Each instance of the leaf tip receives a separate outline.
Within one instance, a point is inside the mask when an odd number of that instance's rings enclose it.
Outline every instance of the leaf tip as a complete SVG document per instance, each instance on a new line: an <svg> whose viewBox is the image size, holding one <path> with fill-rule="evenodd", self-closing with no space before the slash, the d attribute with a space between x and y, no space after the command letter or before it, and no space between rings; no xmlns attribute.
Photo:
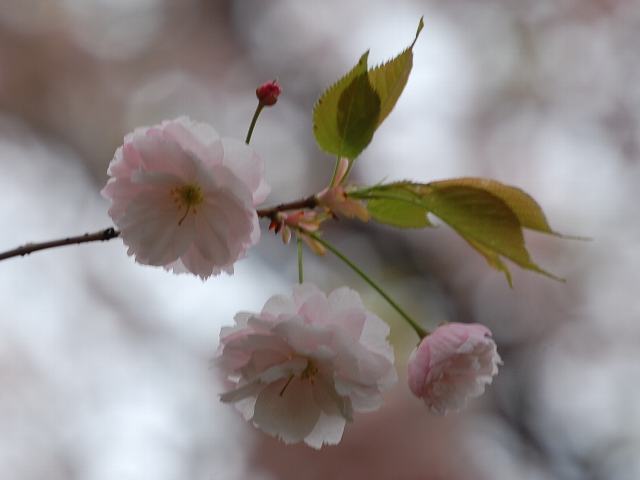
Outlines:
<svg viewBox="0 0 640 480"><path fill-rule="evenodd" d="M595 241L595 238L591 237L572 235L568 235L559 233L555 231L552 231L551 234L558 238L568 240L579 241L583 241L588 242Z"/></svg>
<svg viewBox="0 0 640 480"><path fill-rule="evenodd" d="M504 274L506 278L509 288L513 290L514 289L512 276L510 272L506 267L503 271Z"/></svg>
<svg viewBox="0 0 640 480"><path fill-rule="evenodd" d="M358 62L358 66L360 66L364 65L365 69L366 70L368 63L368 56L370 52L370 51L368 48L361 56Z"/></svg>
<svg viewBox="0 0 640 480"><path fill-rule="evenodd" d="M421 32L424 27L424 16L421 16L414 39L410 47L411 50L414 46Z"/></svg>

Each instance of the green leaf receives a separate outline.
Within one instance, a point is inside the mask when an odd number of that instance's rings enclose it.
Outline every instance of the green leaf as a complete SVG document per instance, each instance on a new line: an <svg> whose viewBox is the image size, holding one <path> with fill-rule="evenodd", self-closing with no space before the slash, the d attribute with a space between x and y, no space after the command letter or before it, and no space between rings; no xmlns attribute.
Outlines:
<svg viewBox="0 0 640 480"><path fill-rule="evenodd" d="M313 118L313 127L316 140L320 147L328 153L340 157L346 157L352 160L362 152L370 142L377 126L380 112L380 98L371 86L367 72L368 50L361 57L357 65L335 84L325 91L314 107Z"/></svg>
<svg viewBox="0 0 640 480"><path fill-rule="evenodd" d="M512 278L511 274L507 267L502 260L499 255L490 249L468 238L464 239L477 251L483 256L491 267L501 272L505 275L507 281L510 287L513 287Z"/></svg>
<svg viewBox="0 0 640 480"><path fill-rule="evenodd" d="M558 278L543 270L532 261L526 248L522 228L529 228L553 234L541 209L533 199L519 189L490 180L464 178L422 184L407 182L401 182L385 185L381 185L350 193L355 198L366 199L369 205L373 202L374 210L380 208L379 203L391 199L395 202L402 202L414 209L417 204L422 208L423 213L431 212L454 229L476 250L485 257L490 266L504 273L510 285L511 276L501 257L507 258L522 267L557 279ZM380 221L393 225L391 207L387 207ZM378 220L373 211L373 218Z"/></svg>
<svg viewBox="0 0 640 480"><path fill-rule="evenodd" d="M401 188L394 190L389 190L382 193L367 202L367 208L372 218L378 222L401 228L424 228L432 225L427 218L428 211L421 202L412 192Z"/></svg>
<svg viewBox="0 0 640 480"><path fill-rule="evenodd" d="M393 109L406 84L413 65L413 48L424 25L421 17L414 40L410 46L393 59L370 70L367 66L368 52L362 55L357 65L337 82L324 92L314 107L313 118L313 129L316 140L321 149L332 155L354 159L368 146L376 130Z"/></svg>
<svg viewBox="0 0 640 480"><path fill-rule="evenodd" d="M507 258L522 267L555 278L553 275L543 270L532 261L525 245L520 218L506 201L486 190L473 185L465 185L465 181L459 184L453 181L434 182L422 187L425 203L431 212L440 218L454 229L485 257L491 266L506 273L508 281L510 277L507 269L498 256Z"/></svg>
<svg viewBox="0 0 640 480"><path fill-rule="evenodd" d="M562 236L551 229L544 213L539 205L532 197L522 190L518 188L500 183L494 180L481 178L466 177L462 178L433 182L430 184L443 187L455 185L473 187L483 190L492 194L504 201L518 218L521 227L558 236Z"/></svg>
<svg viewBox="0 0 640 480"><path fill-rule="evenodd" d="M413 54L412 50L424 25L423 18L421 18L412 44L394 58L383 64L369 70L369 79L374 89L378 94L381 100L380 113L376 127L382 123L393 109L396 103L405 87L413 65Z"/></svg>
<svg viewBox="0 0 640 480"><path fill-rule="evenodd" d="M433 226L427 217L428 210L421 195L413 189L417 184L409 182L397 182L389 184L381 184L363 189L348 191L349 196L358 199L365 200L367 208L373 219L379 222L401 228L420 228Z"/></svg>

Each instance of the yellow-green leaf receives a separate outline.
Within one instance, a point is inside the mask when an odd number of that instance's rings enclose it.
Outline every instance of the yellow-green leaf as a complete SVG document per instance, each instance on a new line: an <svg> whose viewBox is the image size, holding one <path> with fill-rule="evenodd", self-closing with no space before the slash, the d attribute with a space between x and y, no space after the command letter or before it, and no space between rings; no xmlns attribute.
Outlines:
<svg viewBox="0 0 640 480"><path fill-rule="evenodd" d="M412 192L400 188L395 190L389 190L381 193L376 197L367 202L367 208L373 219L378 222L401 228L421 228L432 226L427 217L428 211L421 202Z"/></svg>
<svg viewBox="0 0 640 480"><path fill-rule="evenodd" d="M554 233L549 227L543 212L535 201L521 190L490 180L468 178L448 180L423 184L407 182L399 182L386 185L380 185L349 193L353 197L367 200L369 208L373 201L374 211L371 215L376 219L375 210L388 201L405 203L415 212L422 208L421 213L431 212L454 229L476 250L485 257L490 266L504 273L510 285L511 276L501 257L507 258L522 267L558 279L551 274L543 270L532 261L526 248L522 229L524 227L548 233ZM394 225L392 208L387 206L380 221ZM396 226L406 226L402 219Z"/></svg>
<svg viewBox="0 0 640 480"><path fill-rule="evenodd" d="M367 66L368 52L362 55L357 65L337 82L324 92L314 107L313 118L313 128L316 141L322 150L337 157L346 157L353 160L365 149L372 139L376 129L391 112L405 87L413 64L413 48L424 25L423 19L421 18L412 44L397 56L389 61L370 70Z"/></svg>
<svg viewBox="0 0 640 480"><path fill-rule="evenodd" d="M314 107L313 118L313 128L316 141L323 150L332 155L353 159L358 156L371 141L377 125L380 112L380 98L371 86L367 72L367 64L368 52L364 52L357 65L336 83L324 92Z"/></svg>
<svg viewBox="0 0 640 480"><path fill-rule="evenodd" d="M531 196L519 188L503 184L494 180L481 178L466 177L455 179L433 182L429 185L442 187L455 185L473 187L489 192L504 201L511 209L518 218L520 225L524 228L555 235L561 236L552 230L541 207Z"/></svg>
<svg viewBox="0 0 640 480"><path fill-rule="evenodd" d="M424 25L423 18L421 18L412 44L394 58L368 71L371 84L380 97L381 102L379 120L378 118L377 127L381 124L391 112L405 87L413 65L413 48Z"/></svg>
<svg viewBox="0 0 640 480"><path fill-rule="evenodd" d="M525 245L520 219L509 205L499 197L488 191L475 186L451 183L435 182L419 187L424 193L424 201L429 210L453 228L486 258L491 266L504 272L506 268L497 255L507 258L522 267L555 278L554 276L543 270L531 260Z"/></svg>
<svg viewBox="0 0 640 480"><path fill-rule="evenodd" d="M503 272L510 287L513 287L512 281L512 277L510 272L498 254L486 247L473 240L466 238L465 240L479 253L484 257L489 265L493 268L501 272Z"/></svg>

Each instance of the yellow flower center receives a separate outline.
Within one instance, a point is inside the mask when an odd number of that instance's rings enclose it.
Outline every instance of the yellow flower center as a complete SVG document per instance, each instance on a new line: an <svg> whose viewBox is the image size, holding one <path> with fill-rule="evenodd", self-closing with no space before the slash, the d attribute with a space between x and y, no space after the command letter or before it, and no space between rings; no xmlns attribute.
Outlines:
<svg viewBox="0 0 640 480"><path fill-rule="evenodd" d="M307 360L307 365L300 375L300 380L302 381L309 380L310 383L313 384L315 380L315 376L319 373L319 369L311 360ZM291 374L287 380L285 384L281 390L279 395L282 397L290 383L294 379L295 375Z"/></svg>
<svg viewBox="0 0 640 480"><path fill-rule="evenodd" d="M308 359L308 363L305 369L301 374L301 380L310 380L313 384L315 375L319 372L319 370L310 359L309 361Z"/></svg>
<svg viewBox="0 0 640 480"><path fill-rule="evenodd" d="M204 196L199 185L195 184L187 184L182 186L172 188L171 193L174 202L179 209L180 210L185 209L185 212L178 222L178 225L181 225L191 210L195 216L197 213L197 208L204 200Z"/></svg>

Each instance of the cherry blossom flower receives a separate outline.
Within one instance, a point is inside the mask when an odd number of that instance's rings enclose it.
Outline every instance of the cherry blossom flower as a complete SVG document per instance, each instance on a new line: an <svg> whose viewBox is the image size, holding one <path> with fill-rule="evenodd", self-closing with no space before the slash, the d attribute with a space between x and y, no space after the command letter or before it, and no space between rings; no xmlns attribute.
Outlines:
<svg viewBox="0 0 640 480"><path fill-rule="evenodd" d="M310 283L294 287L292 296L278 295L269 299L260 313L240 313L235 316L235 326L223 328L220 335L221 341L217 361L233 388L220 397L223 402L233 403L246 419L265 432L288 443L303 442L318 449L324 444L337 444L341 439L346 422L352 420L353 411L373 411L382 405L381 392L397 381L392 348L386 339L390 329L387 324L365 309L357 292L346 287L339 288L327 295Z"/></svg>
<svg viewBox="0 0 640 480"><path fill-rule="evenodd" d="M255 206L265 199L270 190L263 178L264 163L252 148L237 140L220 137L211 126L181 117L155 126L139 128L125 137L124 144L117 151L107 170L111 177L101 193L112 202L109 213L118 228L130 254L141 264L160 266L177 273L190 272L204 279L222 272L233 273L233 263L246 255L246 250L259 240L260 232Z"/></svg>
<svg viewBox="0 0 640 480"><path fill-rule="evenodd" d="M408 367L408 380L411 391L424 402L433 413L444 414L449 410L458 410L465 405L467 398L480 396L498 371L498 365L502 364L496 345L488 328L479 324L448 323L439 327L432 333L424 338L410 356Z"/></svg>

